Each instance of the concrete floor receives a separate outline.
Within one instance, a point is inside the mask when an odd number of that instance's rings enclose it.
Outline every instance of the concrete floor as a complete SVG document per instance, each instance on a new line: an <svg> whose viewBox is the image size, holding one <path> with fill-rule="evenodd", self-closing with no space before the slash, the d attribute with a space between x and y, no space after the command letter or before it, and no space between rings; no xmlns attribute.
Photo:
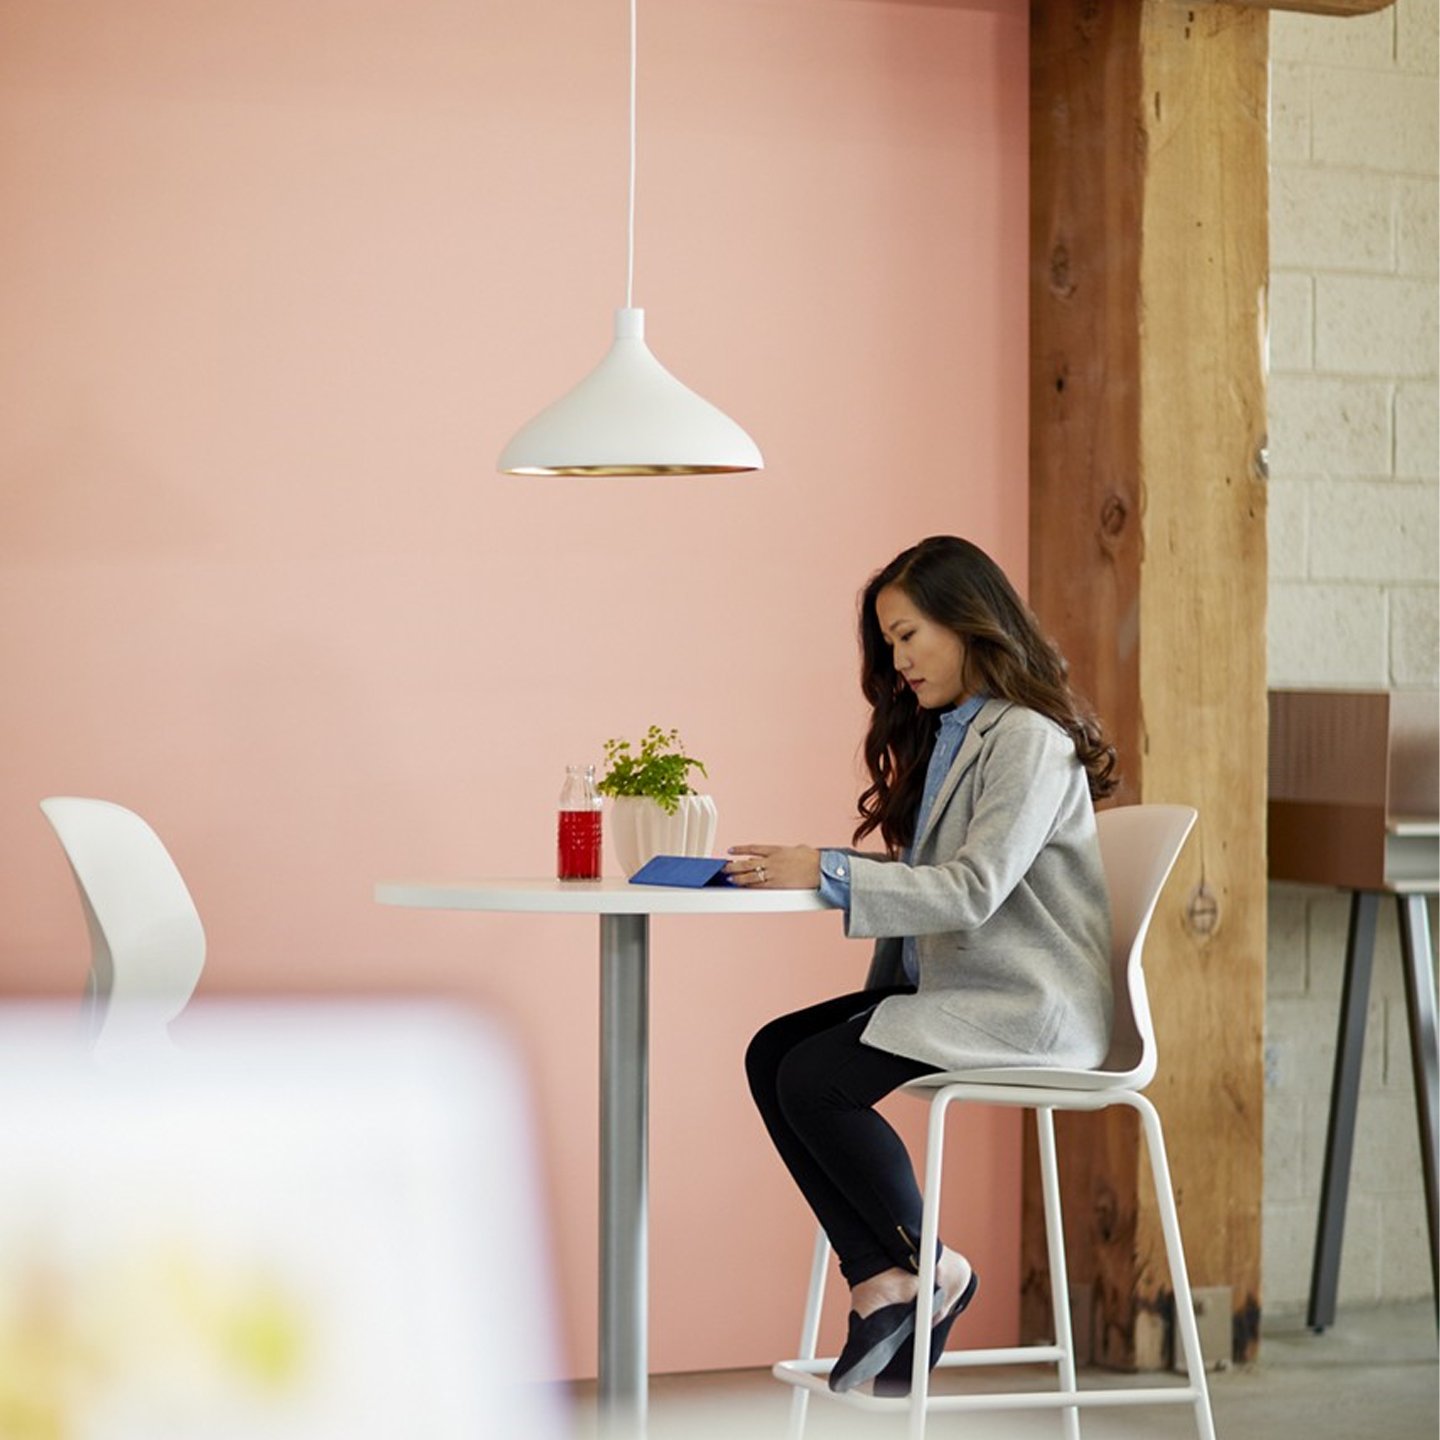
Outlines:
<svg viewBox="0 0 1440 1440"><path fill-rule="evenodd" d="M1262 1333L1262 1359L1256 1366L1213 1373L1209 1383L1218 1440L1436 1440L1440 1430L1436 1327L1433 1307L1427 1303L1342 1312L1336 1326L1320 1337L1307 1332L1299 1315L1267 1323ZM792 1391L761 1369L653 1377L648 1440L767 1440L785 1435ZM1193 1440L1196 1430L1189 1406L1083 1411L1080 1424L1083 1440ZM949 1440L1059 1440L1060 1420L1054 1413L935 1415L927 1434ZM866 1414L818 1398L811 1401L806 1440L895 1440L905 1434L904 1417ZM593 1382L573 1387L575 1440L589 1440L597 1434ZM998 1378L1016 1389L1019 1375L1034 1375L1036 1388L1048 1388L1043 1371L1027 1369L968 1371L958 1388L984 1385ZM1130 1386L1135 1378L1095 1371L1080 1384Z"/></svg>

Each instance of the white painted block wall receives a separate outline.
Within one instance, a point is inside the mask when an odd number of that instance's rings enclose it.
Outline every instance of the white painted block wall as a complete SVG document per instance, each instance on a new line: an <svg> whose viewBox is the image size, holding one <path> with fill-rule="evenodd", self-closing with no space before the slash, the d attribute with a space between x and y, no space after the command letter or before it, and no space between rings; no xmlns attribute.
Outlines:
<svg viewBox="0 0 1440 1440"><path fill-rule="evenodd" d="M1272 686L1433 687L1440 683L1440 388L1440 287L1437 283L1437 110L1437 0L1398 0L1394 8L1351 20L1274 11L1271 21L1270 561L1269 681ZM1277 884L1270 889L1266 1057L1266 1168L1263 1234L1263 1288L1267 1312L1300 1309L1308 1294L1348 910L1345 894ZM1341 1305L1423 1297L1431 1285L1394 905L1382 909L1340 1289Z"/></svg>

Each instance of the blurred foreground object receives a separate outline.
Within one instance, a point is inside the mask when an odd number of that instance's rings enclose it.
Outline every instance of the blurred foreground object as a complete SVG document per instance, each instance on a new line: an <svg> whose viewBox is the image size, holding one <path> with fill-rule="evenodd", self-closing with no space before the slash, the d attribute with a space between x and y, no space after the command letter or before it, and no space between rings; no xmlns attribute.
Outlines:
<svg viewBox="0 0 1440 1440"><path fill-rule="evenodd" d="M503 1038L476 1019L431 1005L196 1005L185 1017L182 1046L157 1062L98 1068L76 1051L70 1011L33 1006L0 1007L0 1079L6 1098L0 1157L0 1435L6 1440L277 1440L517 1437L549 1440L567 1433L556 1390L548 1246L521 1070Z"/></svg>

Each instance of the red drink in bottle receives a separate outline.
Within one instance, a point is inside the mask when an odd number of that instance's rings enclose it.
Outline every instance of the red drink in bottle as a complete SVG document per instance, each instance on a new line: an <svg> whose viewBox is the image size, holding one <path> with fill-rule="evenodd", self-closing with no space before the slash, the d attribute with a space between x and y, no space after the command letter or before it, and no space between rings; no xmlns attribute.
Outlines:
<svg viewBox="0 0 1440 1440"><path fill-rule="evenodd" d="M601 800L595 788L594 767L569 766L560 801L557 828L557 877L562 880L592 880L601 878Z"/></svg>
<svg viewBox="0 0 1440 1440"><path fill-rule="evenodd" d="M601 813L597 811L561 810L558 817L557 877L563 880L599 879L601 867Z"/></svg>

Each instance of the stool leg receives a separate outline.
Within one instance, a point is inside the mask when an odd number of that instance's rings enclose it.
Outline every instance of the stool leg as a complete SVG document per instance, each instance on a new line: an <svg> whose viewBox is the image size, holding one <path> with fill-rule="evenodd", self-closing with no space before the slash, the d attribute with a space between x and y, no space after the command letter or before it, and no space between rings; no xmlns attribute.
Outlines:
<svg viewBox="0 0 1440 1440"><path fill-rule="evenodd" d="M1334 1322L1345 1217L1359 1095L1379 896L1375 892L1354 891L1352 899L1319 1211L1306 1325L1318 1334Z"/></svg>
<svg viewBox="0 0 1440 1440"><path fill-rule="evenodd" d="M1422 895L1398 896L1399 914L1413 1078L1417 1112L1432 1273L1432 1293L1440 1316L1440 1215L1437 1211L1437 1076L1436 994L1426 898Z"/></svg>
<svg viewBox="0 0 1440 1440"><path fill-rule="evenodd" d="M928 1364L930 1331L933 1319L933 1298L943 1162L944 1124L950 1098L943 1089L931 1099L927 1144L920 1245L916 1324L908 1432L911 1440L924 1440L930 1373Z"/></svg>
<svg viewBox="0 0 1440 1440"><path fill-rule="evenodd" d="M818 1336L831 1248L823 1228L817 1226L808 1291L798 1354L798 1358L808 1360L816 1358ZM802 1440L807 1416L809 1392L803 1385L793 1389L789 1432L790 1440Z"/></svg>
<svg viewBox="0 0 1440 1440"><path fill-rule="evenodd" d="M1195 1414L1200 1440L1216 1440L1203 1359L1168 1164L1159 1117L1152 1104L1143 1095L1131 1094L1127 1099L1139 1112L1144 1126L1174 1294L1175 1320L1182 1345L1190 1385L1196 1391Z"/></svg>
<svg viewBox="0 0 1440 1440"><path fill-rule="evenodd" d="M1043 1194L1056 1344L1065 1352L1059 1363L1060 1386L1062 1393L1076 1393L1077 1382L1064 1237L1053 1111L1050 1106L1039 1106L1035 1111ZM1065 1440L1080 1440L1079 1411L1075 1406L1061 1411Z"/></svg>

